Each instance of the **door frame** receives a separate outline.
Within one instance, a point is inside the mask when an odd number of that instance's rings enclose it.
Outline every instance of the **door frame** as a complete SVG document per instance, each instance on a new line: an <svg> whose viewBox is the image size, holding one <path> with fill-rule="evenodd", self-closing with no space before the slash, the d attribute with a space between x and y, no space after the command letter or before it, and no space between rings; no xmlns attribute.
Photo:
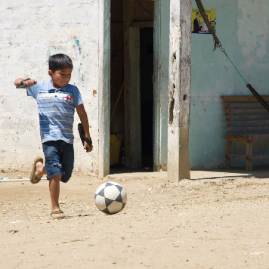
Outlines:
<svg viewBox="0 0 269 269"><path fill-rule="evenodd" d="M154 74L153 78L154 86L153 90L154 94L153 125L153 171L167 171L168 138L168 107L169 99L168 95L169 73L169 25L169 21L170 11L169 13L170 0L160 0L155 3L154 10Z"/></svg>
<svg viewBox="0 0 269 269"><path fill-rule="evenodd" d="M168 108L167 102L168 96L168 90L160 83L163 73L161 67L162 54L160 49L161 35L161 2L166 0L155 1L154 22L133 22L132 13L127 11L134 9L134 2L126 0L123 3L124 16L123 20L124 34L124 75L125 79L124 83L125 109L125 160L127 168L140 168L142 159L141 138L140 87L140 28L149 27L153 27L154 35L154 75L153 77L154 87L153 135L153 157L154 163L153 168L155 171L166 170L167 156L167 126L168 118L165 112ZM99 0L99 100L98 104L99 140L98 150L99 155L98 162L99 166L98 173L99 178L103 178L109 174L110 162L110 55L111 51L110 38L111 33L110 26L111 23L110 18L111 0Z"/></svg>
<svg viewBox="0 0 269 269"><path fill-rule="evenodd" d="M110 53L111 49L110 40L110 0L99 0L98 4L99 8L99 36L98 40L99 44L99 48L98 61L99 65L98 69L99 73L99 78L98 85L99 83L98 100L98 125L99 129L98 136L99 134L98 153L98 177L103 178L109 174L110 162Z"/></svg>

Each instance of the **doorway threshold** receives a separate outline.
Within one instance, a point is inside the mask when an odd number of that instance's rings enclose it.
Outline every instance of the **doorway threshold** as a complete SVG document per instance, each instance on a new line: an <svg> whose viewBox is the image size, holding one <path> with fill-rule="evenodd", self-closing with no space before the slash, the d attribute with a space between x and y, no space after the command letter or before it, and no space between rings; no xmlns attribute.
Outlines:
<svg viewBox="0 0 269 269"><path fill-rule="evenodd" d="M148 167L134 168L118 167L110 167L110 174L118 174L135 173L148 173L153 172L153 171L152 167Z"/></svg>

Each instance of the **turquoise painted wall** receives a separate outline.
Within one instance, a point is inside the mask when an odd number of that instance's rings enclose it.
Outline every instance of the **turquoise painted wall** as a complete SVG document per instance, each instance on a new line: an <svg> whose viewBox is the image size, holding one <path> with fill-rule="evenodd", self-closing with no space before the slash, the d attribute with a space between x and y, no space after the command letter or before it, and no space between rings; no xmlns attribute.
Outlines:
<svg viewBox="0 0 269 269"><path fill-rule="evenodd" d="M220 99L221 95L249 95L251 94L240 77L225 56L219 49L213 52L213 41L211 35L192 34L192 43L191 51L192 55L191 94L190 153L191 169L208 169L224 167L224 155L226 151L226 141L224 137L226 133L226 125L223 105ZM216 33L227 53L243 75L254 88L261 94L269 94L269 5L269 0L203 0L203 4L205 8L216 9L217 15L217 24ZM253 149L253 154L263 154L269 151L269 142L261 141L263 142L254 142ZM245 154L245 144L237 143L233 147L233 151L239 154ZM232 159L232 166L236 167L245 166L245 161ZM269 161L254 161L253 165L261 165ZM196 2L193 0L193 8L196 8Z"/></svg>

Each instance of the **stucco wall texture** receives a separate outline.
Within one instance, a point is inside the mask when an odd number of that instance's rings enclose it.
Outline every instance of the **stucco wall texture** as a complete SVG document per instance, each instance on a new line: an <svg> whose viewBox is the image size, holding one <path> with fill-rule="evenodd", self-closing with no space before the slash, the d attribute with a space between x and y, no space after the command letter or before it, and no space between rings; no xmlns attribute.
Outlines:
<svg viewBox="0 0 269 269"><path fill-rule="evenodd" d="M36 101L31 97L27 97L25 89L16 89L13 83L16 78L34 78L40 81L49 81L47 60L51 54L62 53L68 54L72 58L74 66L71 83L76 85L80 89L89 121L94 148L93 152L88 154L84 151L77 130L79 119L77 115L75 116L74 131L75 139L74 143L75 155L75 170L97 175L98 145L98 56L99 52L98 41L99 36L98 29L99 20L98 15L98 1L94 0L65 1L39 0L28 0L22 1L12 0L0 1L0 122L0 170L17 169L30 169L35 157L39 155L43 156L42 146L39 131L39 121Z"/></svg>
<svg viewBox="0 0 269 269"><path fill-rule="evenodd" d="M190 156L191 168L196 169L206 169L219 168L224 166L226 149L226 141L224 137L227 132L223 103L220 98L223 95L252 95L246 87L243 81L222 52L218 49L213 52L213 41L211 35L192 34L192 49L191 103L190 138ZM203 0L203 4L206 9L216 9L217 17L216 15L217 24L216 33L227 53L247 81L261 94L268 95L269 91L268 81L269 75L269 23L268 19L269 13L269 0L260 0L256 1L252 0ZM253 154L269 154L269 141L253 141ZM236 154L245 154L245 143L234 143L233 149ZM245 160L236 159L232 159L232 166L245 167ZM259 165L268 164L267 160L254 160L252 165ZM193 0L193 8L197 8L195 0Z"/></svg>

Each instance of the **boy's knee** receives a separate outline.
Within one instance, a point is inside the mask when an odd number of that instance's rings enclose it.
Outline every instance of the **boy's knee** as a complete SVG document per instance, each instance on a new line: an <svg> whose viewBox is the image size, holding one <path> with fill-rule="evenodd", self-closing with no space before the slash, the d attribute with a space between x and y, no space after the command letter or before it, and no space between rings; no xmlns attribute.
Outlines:
<svg viewBox="0 0 269 269"><path fill-rule="evenodd" d="M58 182L61 181L62 175L61 174L59 175L54 176L50 178L49 177L49 181L54 181Z"/></svg>

